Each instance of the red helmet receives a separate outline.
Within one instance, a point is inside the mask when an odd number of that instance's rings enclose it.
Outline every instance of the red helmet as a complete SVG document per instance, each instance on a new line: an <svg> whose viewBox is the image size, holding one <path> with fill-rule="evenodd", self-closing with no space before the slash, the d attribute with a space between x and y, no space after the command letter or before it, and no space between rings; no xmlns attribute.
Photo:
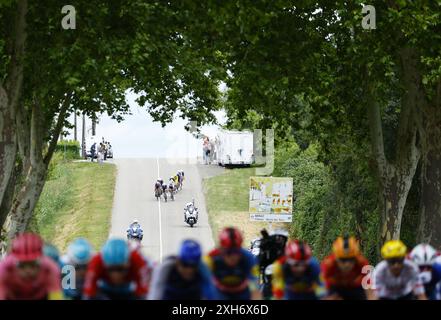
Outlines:
<svg viewBox="0 0 441 320"><path fill-rule="evenodd" d="M310 249L309 245L303 242L296 240L290 240L287 244L285 250L285 255L286 255L288 259L298 261L307 261L311 258L312 254L311 247Z"/></svg>
<svg viewBox="0 0 441 320"><path fill-rule="evenodd" d="M43 241L39 235L32 233L24 233L19 235L13 240L11 254L21 262L37 260L39 258L43 255Z"/></svg>
<svg viewBox="0 0 441 320"><path fill-rule="evenodd" d="M226 249L241 248L243 240L243 238L239 230L233 227L229 227L222 230L219 237L220 241L220 247Z"/></svg>

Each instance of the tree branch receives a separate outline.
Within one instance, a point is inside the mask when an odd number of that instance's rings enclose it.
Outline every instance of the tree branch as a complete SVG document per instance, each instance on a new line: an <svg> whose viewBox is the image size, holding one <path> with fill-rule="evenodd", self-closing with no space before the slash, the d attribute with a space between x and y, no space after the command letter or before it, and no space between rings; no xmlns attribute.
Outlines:
<svg viewBox="0 0 441 320"><path fill-rule="evenodd" d="M27 0L19 0L17 7L17 15L14 23L13 36L14 42L11 47L11 59L7 73L8 75L5 81L5 88L8 94L9 104L12 110L16 109L19 98L19 95L22 88L23 78L23 62L25 49L26 35L26 16L28 9L28 5Z"/></svg>
<svg viewBox="0 0 441 320"><path fill-rule="evenodd" d="M51 141L49 142L49 146L45 156L44 158L44 162L47 166L48 165L51 159L54 152L62 129L63 129L63 125L66 117L67 111L70 105L72 96L72 93L69 93L65 98L64 102L62 104L58 117L56 125L54 129Z"/></svg>
<svg viewBox="0 0 441 320"><path fill-rule="evenodd" d="M380 109L377 99L375 97L374 90L371 83L369 83L369 79L365 78L366 80L365 93L367 100L367 114L368 116L372 151L376 161L380 176L380 178L383 182L389 172L387 171L389 164L386 158L385 154L384 145L384 141L381 116Z"/></svg>

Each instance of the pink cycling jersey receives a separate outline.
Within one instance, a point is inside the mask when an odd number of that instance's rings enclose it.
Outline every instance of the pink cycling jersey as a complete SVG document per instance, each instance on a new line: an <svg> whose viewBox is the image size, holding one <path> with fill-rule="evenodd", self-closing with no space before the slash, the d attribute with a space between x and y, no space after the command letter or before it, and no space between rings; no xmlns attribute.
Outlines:
<svg viewBox="0 0 441 320"><path fill-rule="evenodd" d="M61 273L59 268L49 257L43 256L40 260L40 271L35 279L31 281L28 279L24 279L19 276L17 270L17 260L13 256L9 255L0 263L0 300L38 300L47 299L49 293L57 292L61 291Z"/></svg>

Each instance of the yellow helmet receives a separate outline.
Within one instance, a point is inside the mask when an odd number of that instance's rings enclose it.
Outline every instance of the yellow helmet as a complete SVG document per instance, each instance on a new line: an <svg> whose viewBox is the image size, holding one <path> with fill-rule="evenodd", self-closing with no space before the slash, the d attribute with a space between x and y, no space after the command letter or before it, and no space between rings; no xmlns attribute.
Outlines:
<svg viewBox="0 0 441 320"><path fill-rule="evenodd" d="M400 258L404 258L405 257L407 252L407 248L405 244L402 241L398 240L391 240L386 242L383 246L381 250L381 254L384 259Z"/></svg>
<svg viewBox="0 0 441 320"><path fill-rule="evenodd" d="M339 237L334 241L333 246L333 252L336 258L341 259L350 258L354 258L360 255L360 251L358 241L353 237Z"/></svg>

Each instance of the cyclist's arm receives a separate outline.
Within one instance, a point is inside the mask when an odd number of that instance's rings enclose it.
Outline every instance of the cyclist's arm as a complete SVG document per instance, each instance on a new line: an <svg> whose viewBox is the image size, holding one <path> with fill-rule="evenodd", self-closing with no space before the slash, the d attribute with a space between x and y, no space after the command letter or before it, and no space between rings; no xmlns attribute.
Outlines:
<svg viewBox="0 0 441 320"><path fill-rule="evenodd" d="M7 287L5 283L5 273L1 265L0 267L0 300L6 300L8 289L7 291Z"/></svg>
<svg viewBox="0 0 441 320"><path fill-rule="evenodd" d="M215 300L217 296L216 297L216 292L215 288L213 284L212 276L207 266L202 262L201 263L199 269L202 279L202 298L208 300Z"/></svg>
<svg viewBox="0 0 441 320"><path fill-rule="evenodd" d="M135 294L138 298L146 298L149 288L149 269L147 264L145 260L141 256L138 252L134 251L132 254L132 261L134 269L134 276L136 285Z"/></svg>
<svg viewBox="0 0 441 320"><path fill-rule="evenodd" d="M273 297L278 300L283 299L284 295L285 285L284 279L283 277L282 266L280 262L275 262L274 264L272 278L272 287Z"/></svg>
<svg viewBox="0 0 441 320"><path fill-rule="evenodd" d="M100 256L96 256L90 261L85 278L85 282L84 286L83 293L85 299L92 299L96 297L98 289L97 284L97 282L100 277Z"/></svg>
<svg viewBox="0 0 441 320"><path fill-rule="evenodd" d="M259 266L257 262L256 258L247 252L248 257L250 266L249 276L248 278L249 282L249 286L251 293L251 299L254 300L259 300L263 298L259 289Z"/></svg>
<svg viewBox="0 0 441 320"><path fill-rule="evenodd" d="M427 295L426 297L424 285L420 277L419 276L419 270L415 268L413 278L414 285L413 290L414 295L415 295L418 300L427 300Z"/></svg>
<svg viewBox="0 0 441 320"><path fill-rule="evenodd" d="M48 266L49 270L49 272L47 281L48 299L49 300L63 300L63 294L61 286L61 271L57 264L51 262Z"/></svg>

